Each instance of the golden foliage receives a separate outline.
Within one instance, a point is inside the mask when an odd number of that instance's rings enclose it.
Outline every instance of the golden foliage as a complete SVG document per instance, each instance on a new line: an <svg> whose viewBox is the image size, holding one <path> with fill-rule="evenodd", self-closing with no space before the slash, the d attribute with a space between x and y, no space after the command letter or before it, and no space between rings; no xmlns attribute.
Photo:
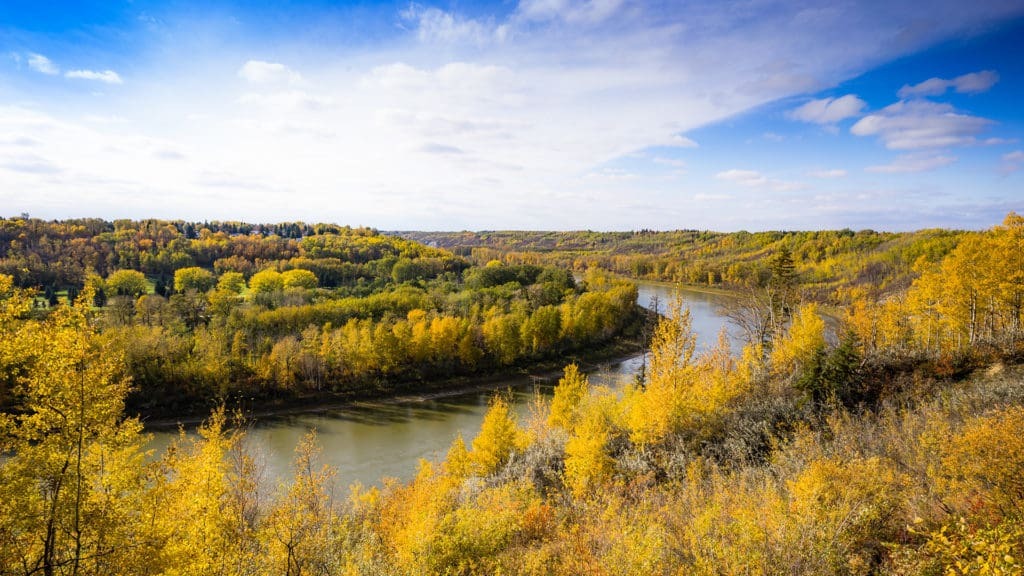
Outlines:
<svg viewBox="0 0 1024 576"><path fill-rule="evenodd" d="M576 412L579 405L588 392L589 384L586 375L580 372L576 363L565 366L564 374L553 391L553 395L550 405L550 413L547 421L549 426L560 428L567 431L572 429L577 417Z"/></svg>
<svg viewBox="0 0 1024 576"><path fill-rule="evenodd" d="M492 400L489 408L483 419L478 436L473 440L470 459L474 473L481 476L487 476L497 471L508 459L517 448L522 448L525 439L515 420L514 415L508 402L499 396L495 396Z"/></svg>
<svg viewBox="0 0 1024 576"><path fill-rule="evenodd" d="M772 372L779 376L787 376L795 373L801 368L810 364L815 355L825 347L825 325L816 304L808 303L802 305L794 315L791 323L783 337L775 342L771 350L770 361Z"/></svg>
<svg viewBox="0 0 1024 576"><path fill-rule="evenodd" d="M583 416L582 420L575 428L565 447L565 483L578 498L593 493L596 487L601 485L610 477L613 470L613 461L608 453L607 446L610 436L610 428L604 414L596 410L590 410Z"/></svg>
<svg viewBox="0 0 1024 576"><path fill-rule="evenodd" d="M959 510L986 517L1024 519L1024 408L1014 407L971 419L959 433L942 445L942 460L938 481L945 498Z"/></svg>

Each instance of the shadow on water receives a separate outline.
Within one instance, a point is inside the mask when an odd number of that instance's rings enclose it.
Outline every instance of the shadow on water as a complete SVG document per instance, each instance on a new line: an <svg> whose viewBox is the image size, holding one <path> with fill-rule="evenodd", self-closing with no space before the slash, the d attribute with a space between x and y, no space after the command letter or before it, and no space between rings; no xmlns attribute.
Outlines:
<svg viewBox="0 0 1024 576"><path fill-rule="evenodd" d="M414 404L379 404L355 405L347 407L278 416L261 416L253 419L253 425L263 428L282 428L296 425L311 418L328 419L354 423L369 426L388 426L416 421L441 421L452 415L471 412L466 404L443 403L425 401Z"/></svg>

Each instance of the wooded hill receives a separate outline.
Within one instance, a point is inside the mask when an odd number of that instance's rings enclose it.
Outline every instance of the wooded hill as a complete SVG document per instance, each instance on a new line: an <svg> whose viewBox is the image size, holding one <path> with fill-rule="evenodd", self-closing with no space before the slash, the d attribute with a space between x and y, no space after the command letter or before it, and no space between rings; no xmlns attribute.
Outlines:
<svg viewBox="0 0 1024 576"><path fill-rule="evenodd" d="M141 412L175 415L241 396L253 400L330 397L336 399L393 393L396 386L415 389L417 383L498 370L605 343L636 319L636 287L595 273L580 284L566 271L552 267L500 264L477 266L449 252L367 229L297 223L266 225L187 222L0 219L0 274L8 273L13 286L35 290L33 316L45 317L59 305L87 292L101 339L124 361L134 385L128 406ZM18 392L10 380L0 380L0 405L19 405Z"/></svg>
<svg viewBox="0 0 1024 576"><path fill-rule="evenodd" d="M793 257L799 281L810 297L825 302L847 302L851 290L869 290L874 295L893 293L906 288L916 275L915 266L934 264L955 247L968 232L932 229L908 233L843 230L833 231L795 232L780 231L723 233L689 230L671 231L601 232L585 231L563 232L502 231L466 232L394 232L399 236L446 249L478 262L496 259L511 263L548 264L579 271L597 267L633 278L732 288L764 285L770 276L770 257L786 249Z"/></svg>

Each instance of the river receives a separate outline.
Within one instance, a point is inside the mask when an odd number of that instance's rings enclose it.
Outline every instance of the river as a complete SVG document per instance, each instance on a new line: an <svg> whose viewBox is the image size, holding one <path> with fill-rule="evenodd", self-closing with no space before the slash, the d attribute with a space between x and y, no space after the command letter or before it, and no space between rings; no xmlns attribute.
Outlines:
<svg viewBox="0 0 1024 576"><path fill-rule="evenodd" d="M436 460L442 457L456 436L461 433L468 445L476 434L494 390L510 390L517 412L525 418L535 391L549 396L556 381L519 377L497 382L488 390L460 393L427 400L394 400L358 402L346 407L259 418L253 421L246 438L249 447L256 456L262 479L271 486L290 477L290 469L295 447L308 430L316 429L322 450L321 461L336 468L340 485L345 486L357 482L367 486L376 485L386 476L408 481L415 473L417 462L422 458ZM726 296L684 289L679 292L689 308L699 350L713 345L726 321L718 312L717 306ZM615 385L632 377L642 365L643 359L640 355L598 366L589 373L592 384ZM656 301L659 311L664 312L678 290L666 284L640 283L638 303L646 308ZM159 455L177 434L169 431L153 431L150 446ZM729 338L737 345L738 339L734 332Z"/></svg>

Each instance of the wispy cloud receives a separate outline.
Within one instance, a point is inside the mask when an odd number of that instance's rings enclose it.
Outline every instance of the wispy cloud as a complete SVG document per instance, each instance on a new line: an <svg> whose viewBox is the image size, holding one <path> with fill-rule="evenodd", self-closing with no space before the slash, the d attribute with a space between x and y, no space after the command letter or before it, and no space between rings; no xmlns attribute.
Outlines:
<svg viewBox="0 0 1024 576"><path fill-rule="evenodd" d="M979 144L976 136L991 126L993 122L987 119L958 112L949 104L913 100L897 102L883 109L877 113L866 116L851 127L851 133L860 136L877 136L889 149L906 150Z"/></svg>
<svg viewBox="0 0 1024 576"><path fill-rule="evenodd" d="M56 165L48 160L34 155L26 155L0 160L0 168L14 172L18 172L27 174L48 176L60 173L61 169Z"/></svg>
<svg viewBox="0 0 1024 576"><path fill-rule="evenodd" d="M585 177L587 179L595 179L611 181L629 181L638 179L639 175L629 171L619 168L611 168L607 167L600 170L588 173Z"/></svg>
<svg viewBox="0 0 1024 576"><path fill-rule="evenodd" d="M827 170L819 170L808 172L807 175L815 178L826 179L833 179L847 177L847 171L843 169L829 169Z"/></svg>
<svg viewBox="0 0 1024 576"><path fill-rule="evenodd" d="M698 193L693 196L693 200L700 201L725 201L732 200L734 197L730 195L726 194Z"/></svg>
<svg viewBox="0 0 1024 576"><path fill-rule="evenodd" d="M837 98L824 98L810 101L788 113L790 118L804 122L820 124L834 124L845 119L858 116L867 104L855 95L850 94Z"/></svg>
<svg viewBox="0 0 1024 576"><path fill-rule="evenodd" d="M758 187L768 183L768 178L759 172L753 170L732 169L720 172L715 175L716 179L722 180L749 187Z"/></svg>
<svg viewBox="0 0 1024 576"><path fill-rule="evenodd" d="M402 19L413 24L418 38L424 42L485 44L494 41L501 41L505 39L509 30L508 25L496 25L493 19L479 20L444 11L434 7L428 7L413 3L406 9L400 12Z"/></svg>
<svg viewBox="0 0 1024 576"><path fill-rule="evenodd" d="M27 62L29 67L34 70L43 74L50 75L56 75L60 73L60 69L48 58L42 54L34 53L29 53L27 56Z"/></svg>
<svg viewBox="0 0 1024 576"><path fill-rule="evenodd" d="M569 23L594 24L603 22L615 15L625 4L625 0L522 0L518 6L517 15L527 20L547 21L552 20L561 20Z"/></svg>
<svg viewBox="0 0 1024 576"><path fill-rule="evenodd" d="M957 93L979 93L987 91L998 82L999 76L997 72L990 70L986 70L962 75L952 79L945 79L934 77L915 85L904 85L898 92L898 96L902 99L929 96L938 96L943 94L952 87Z"/></svg>
<svg viewBox="0 0 1024 576"><path fill-rule="evenodd" d="M654 163L675 168L681 169L686 167L686 162L682 159L662 157L663 156L658 156L651 159Z"/></svg>
<svg viewBox="0 0 1024 576"><path fill-rule="evenodd" d="M431 143L427 143L420 147L421 151L427 154L440 155L464 154L465 151L455 146L452 146L433 142Z"/></svg>
<svg viewBox="0 0 1024 576"><path fill-rule="evenodd" d="M1007 153L1002 156L1003 165L1001 171L1004 174L1009 174L1017 171L1024 167L1024 150L1017 150Z"/></svg>
<svg viewBox="0 0 1024 576"><path fill-rule="evenodd" d="M249 60L239 68L237 75L252 84L294 84L301 81L301 75L281 63L256 60Z"/></svg>
<svg viewBox="0 0 1024 576"><path fill-rule="evenodd" d="M65 77L71 79L81 79L95 81L110 84L122 84L123 80L117 72L111 70L97 71L85 69L71 70L65 73Z"/></svg>
<svg viewBox="0 0 1024 576"><path fill-rule="evenodd" d="M684 148L695 148L700 147L698 143L690 138L679 134L673 134L665 141L658 144L669 146Z"/></svg>
<svg viewBox="0 0 1024 576"><path fill-rule="evenodd" d="M745 187L756 188L766 187L774 191L780 192L800 190L807 187L803 183L770 178L757 171L741 169L732 169L720 172L715 175L716 179L734 183Z"/></svg>
<svg viewBox="0 0 1024 576"><path fill-rule="evenodd" d="M870 166L864 169L868 172L893 174L896 173L916 173L930 171L949 165L955 162L956 158L951 156L938 154L919 153L899 155L890 164Z"/></svg>

